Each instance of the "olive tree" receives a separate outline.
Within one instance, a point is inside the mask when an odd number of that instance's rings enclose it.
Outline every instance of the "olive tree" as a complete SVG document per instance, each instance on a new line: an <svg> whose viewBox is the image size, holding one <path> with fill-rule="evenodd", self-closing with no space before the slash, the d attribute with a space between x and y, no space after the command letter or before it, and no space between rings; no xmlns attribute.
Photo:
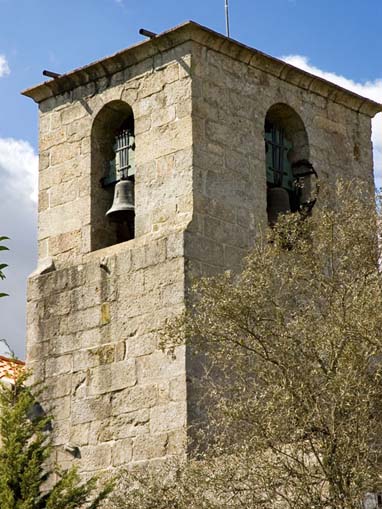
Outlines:
<svg viewBox="0 0 382 509"><path fill-rule="evenodd" d="M359 509L368 493L382 491L381 447L382 421L382 282L379 239L377 233L381 218L380 203L367 185L353 181L339 184L325 204L323 198L310 217L289 214L279 218L275 227L258 239L240 274L227 273L198 281L195 285L188 309L183 316L170 324L164 335L164 346L171 352L174 345L185 342L205 369L205 375L193 380L193 391L198 384L200 391L199 405L205 415L197 430L194 452L190 452L188 461L164 464L154 473L130 473L125 476L123 489L131 495L115 499L115 507L231 508Z"/></svg>

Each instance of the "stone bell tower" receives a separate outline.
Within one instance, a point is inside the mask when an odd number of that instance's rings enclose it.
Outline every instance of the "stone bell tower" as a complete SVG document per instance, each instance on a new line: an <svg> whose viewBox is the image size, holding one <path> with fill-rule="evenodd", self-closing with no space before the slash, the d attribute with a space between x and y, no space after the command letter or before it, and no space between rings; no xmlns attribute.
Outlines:
<svg viewBox="0 0 382 509"><path fill-rule="evenodd" d="M184 310L189 282L192 276L239 268L244 254L254 245L259 227L275 220L279 211L312 207L314 186L315 174L331 183L338 177L361 177L373 182L371 118L382 109L380 105L193 23L189 22L109 57L22 92L39 104L40 120L39 217L39 265L28 281L28 365L46 387L41 403L54 414L55 457L63 467L76 460L82 472L96 472L129 464L143 462L185 453L189 427L201 412L193 395L192 366L185 346L177 348L174 358L167 357L158 347L158 331L168 319ZM304 193L294 185L300 178L305 180Z"/></svg>

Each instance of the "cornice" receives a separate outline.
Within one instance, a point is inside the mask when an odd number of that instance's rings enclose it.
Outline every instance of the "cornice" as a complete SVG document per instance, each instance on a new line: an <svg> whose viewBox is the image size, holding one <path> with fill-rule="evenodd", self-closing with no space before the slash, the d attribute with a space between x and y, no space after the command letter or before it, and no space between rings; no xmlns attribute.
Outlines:
<svg viewBox="0 0 382 509"><path fill-rule="evenodd" d="M124 50L48 81L23 91L22 94L33 99L36 103L40 103L49 98L54 97L101 78L110 76L159 53L176 47L188 41L193 41L240 61L289 83L351 109L372 117L377 113L382 111L382 105L317 76L309 73L283 61L227 37L192 21L185 23L160 34L151 39L145 40Z"/></svg>

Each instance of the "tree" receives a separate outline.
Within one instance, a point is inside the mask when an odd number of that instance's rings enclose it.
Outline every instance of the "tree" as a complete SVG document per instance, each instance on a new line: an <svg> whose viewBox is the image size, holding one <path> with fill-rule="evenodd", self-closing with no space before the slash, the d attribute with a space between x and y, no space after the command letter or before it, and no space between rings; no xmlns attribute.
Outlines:
<svg viewBox="0 0 382 509"><path fill-rule="evenodd" d="M8 237L4 236L0 236L0 251L8 250L8 247L3 244L4 241L9 240ZM7 266L8 265L4 263L0 263L0 280L6 279L5 278L4 270ZM7 294L2 292L0 292L0 298L6 296L7 296Z"/></svg>
<svg viewBox="0 0 382 509"><path fill-rule="evenodd" d="M90 509L96 509L112 490L112 483L107 483L102 489L97 489L97 478L92 478L82 484L75 467L65 472L58 472L48 468L48 461L51 451L49 435L49 430L51 426L51 418L43 413L36 400L33 388L26 383L28 375L20 371L19 375L13 384L1 384L0 391L0 435L2 443L0 449L0 503L1 509L74 509L82 507ZM59 479L52 487L52 477L57 474Z"/></svg>
<svg viewBox="0 0 382 509"><path fill-rule="evenodd" d="M200 448L196 447L188 462L166 465L154 473L126 474L124 491L130 490L130 497L116 498L113 507L126 509L155 507L190 508L227 508L360 509L366 493L382 491L381 447L382 425L382 275L379 267L380 253L376 227L381 217L380 201L375 208L374 196L367 185L353 181L339 184L336 191L325 190L320 194L329 197L327 205L321 202L310 218L291 214L280 218L275 227L257 241L240 274L225 274L197 282L193 290L192 304L182 317L171 324L163 336L166 349L185 341L205 370L205 376L193 381L193 392L197 383L200 390L199 408L204 408L204 419L197 428ZM154 505L155 494L165 499L167 505Z"/></svg>

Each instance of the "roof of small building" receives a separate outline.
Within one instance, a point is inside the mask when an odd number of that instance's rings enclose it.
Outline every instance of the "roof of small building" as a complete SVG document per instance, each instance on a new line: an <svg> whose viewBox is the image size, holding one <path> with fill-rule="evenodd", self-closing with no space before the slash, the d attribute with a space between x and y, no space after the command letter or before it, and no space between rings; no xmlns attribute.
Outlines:
<svg viewBox="0 0 382 509"><path fill-rule="evenodd" d="M189 21L180 25L114 54L78 69L63 74L58 77L22 91L22 94L32 98L35 102L39 103L51 97L67 92L97 79L109 76L145 59L189 41L194 41L236 59L294 85L352 109L370 116L382 111L382 105L296 67L283 61L234 40L192 21Z"/></svg>
<svg viewBox="0 0 382 509"><path fill-rule="evenodd" d="M0 382L13 382L22 370L23 372L25 368L25 362L16 359L5 357L0 355Z"/></svg>

